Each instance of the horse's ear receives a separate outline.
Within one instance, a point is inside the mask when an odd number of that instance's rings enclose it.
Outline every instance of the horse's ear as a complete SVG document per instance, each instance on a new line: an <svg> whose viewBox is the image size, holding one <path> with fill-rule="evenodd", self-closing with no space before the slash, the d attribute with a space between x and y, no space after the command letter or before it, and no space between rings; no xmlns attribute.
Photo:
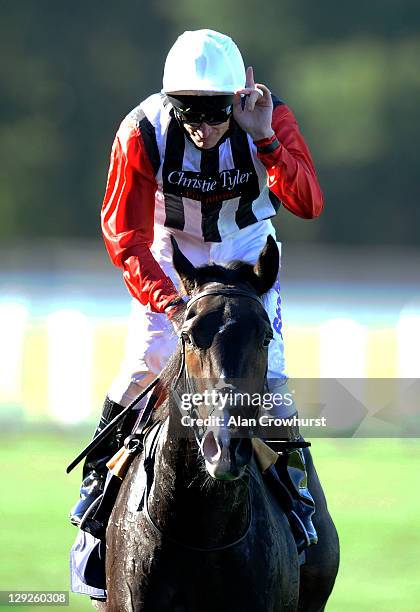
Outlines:
<svg viewBox="0 0 420 612"><path fill-rule="evenodd" d="M273 237L269 234L265 245L261 252L257 261L253 268L253 277L251 281L257 292L261 295L267 292L275 283L278 274L279 266L279 252L277 244Z"/></svg>
<svg viewBox="0 0 420 612"><path fill-rule="evenodd" d="M173 261L174 267L182 283L187 294L191 293L196 288L198 275L195 267L180 250L175 238L171 235L171 241L173 249Z"/></svg>

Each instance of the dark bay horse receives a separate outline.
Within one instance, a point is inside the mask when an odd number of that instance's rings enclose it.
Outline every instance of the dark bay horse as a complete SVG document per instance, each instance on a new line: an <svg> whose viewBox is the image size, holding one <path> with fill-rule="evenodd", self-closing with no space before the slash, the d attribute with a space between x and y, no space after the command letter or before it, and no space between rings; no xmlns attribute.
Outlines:
<svg viewBox="0 0 420 612"><path fill-rule="evenodd" d="M238 437L237 427L226 426L226 421L211 422L216 406L202 404L188 413L191 418L186 427L182 423L184 411L179 405L179 398L204 389L202 385L217 380L212 389L231 388L240 381L241 391L260 393L264 390L268 345L272 335L271 326L259 297L273 285L278 271L278 251L274 240L269 238L255 266L237 262L225 268L214 265L196 269L183 255L174 242L174 265L190 298L177 352L162 374L160 384L166 399L152 412L154 423L145 439L143 453L135 458L122 484L108 527L106 564L108 599L103 609L113 612L281 612L323 610L333 587L338 567L338 540L309 452L306 448L309 485L317 505L315 521L320 542L307 551L307 562L300 568L296 547L284 512L266 485L254 459L250 436ZM224 418L235 412L237 405L228 402L216 412ZM247 404L241 411L251 419L259 409Z"/></svg>

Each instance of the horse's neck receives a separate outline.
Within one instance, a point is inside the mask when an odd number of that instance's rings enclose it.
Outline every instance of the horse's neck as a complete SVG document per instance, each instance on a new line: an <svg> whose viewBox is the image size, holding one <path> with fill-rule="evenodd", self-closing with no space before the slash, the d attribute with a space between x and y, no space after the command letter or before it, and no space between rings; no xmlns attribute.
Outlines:
<svg viewBox="0 0 420 612"><path fill-rule="evenodd" d="M157 515L156 519L161 527L192 543L214 546L221 545L240 536L245 530L248 517L248 483L246 479L227 483L217 481L211 478L206 471L195 440L180 437L169 417L164 425L156 453L154 481L150 502Z"/></svg>

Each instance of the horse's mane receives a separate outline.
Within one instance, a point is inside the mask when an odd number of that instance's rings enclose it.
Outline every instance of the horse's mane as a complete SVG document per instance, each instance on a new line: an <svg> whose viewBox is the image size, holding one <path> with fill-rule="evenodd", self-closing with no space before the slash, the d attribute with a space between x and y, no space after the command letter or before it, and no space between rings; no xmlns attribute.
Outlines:
<svg viewBox="0 0 420 612"><path fill-rule="evenodd" d="M162 371L159 377L160 379L156 389L163 400L162 402L159 398L157 407L153 410L152 418L153 422L165 420L169 414L169 408L171 403L170 398L171 386L178 375L181 363L181 349L179 341L175 351L168 363Z"/></svg>

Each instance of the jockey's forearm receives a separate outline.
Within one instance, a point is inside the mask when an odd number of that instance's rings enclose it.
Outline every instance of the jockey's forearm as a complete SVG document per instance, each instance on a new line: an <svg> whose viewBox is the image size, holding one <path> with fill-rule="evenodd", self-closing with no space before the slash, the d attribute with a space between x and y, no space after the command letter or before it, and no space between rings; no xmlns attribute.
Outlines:
<svg viewBox="0 0 420 612"><path fill-rule="evenodd" d="M313 162L310 153L293 114L283 103L274 109L272 126L276 134L271 137L257 142L258 156L267 169L267 175L268 187L282 202L286 208L296 215L303 218L312 218L320 215L323 208L323 195L316 174Z"/></svg>
<svg viewBox="0 0 420 612"><path fill-rule="evenodd" d="M124 260L123 265L124 270L123 275L124 281L131 295L137 299L143 304L150 304L153 311L160 312L164 312L167 306L179 298L179 293L170 278L166 276L161 268L146 245L139 245L135 248L136 254L131 255Z"/></svg>
<svg viewBox="0 0 420 612"><path fill-rule="evenodd" d="M126 120L121 125L113 144L106 191L102 207L101 217L103 237L111 259L116 266L123 268L123 277L130 294L144 304L150 303L152 310L163 313L169 303L178 296L177 290L153 256L149 248L153 241L154 229L154 214L156 182L152 167L146 153L141 132L138 126Z"/></svg>

